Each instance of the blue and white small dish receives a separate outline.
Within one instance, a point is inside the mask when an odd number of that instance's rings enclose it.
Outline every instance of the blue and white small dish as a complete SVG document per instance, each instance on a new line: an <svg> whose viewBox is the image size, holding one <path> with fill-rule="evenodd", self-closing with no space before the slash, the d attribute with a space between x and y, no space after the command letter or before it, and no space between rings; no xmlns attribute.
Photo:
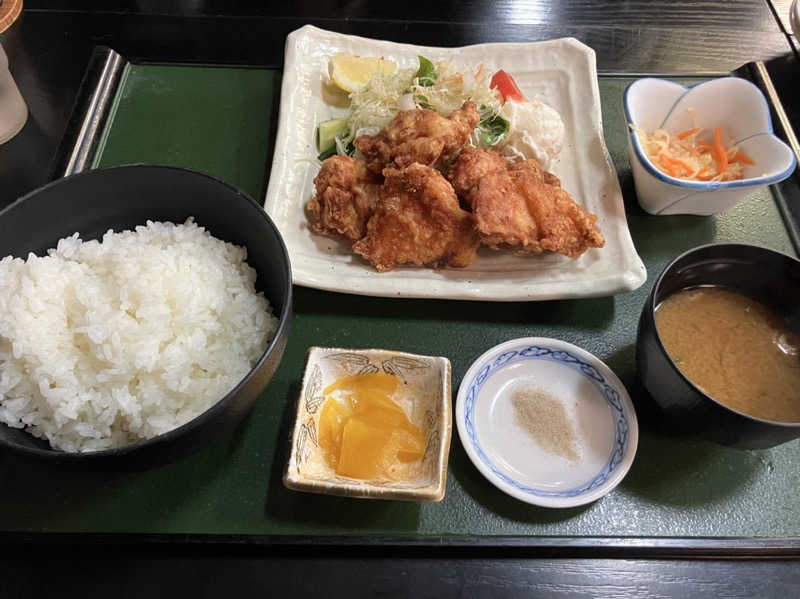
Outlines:
<svg viewBox="0 0 800 599"><path fill-rule="evenodd" d="M628 148L638 201L647 213L662 215L681 214L710 215L727 210L759 187L779 182L791 175L796 166L796 158L790 147L774 135L768 105L761 91L749 81L734 77L725 77L708 81L688 88L668 80L653 78L640 79L631 84L624 93L624 107L628 128ZM712 130L720 125L739 148L754 160L755 165L745 166L744 179L722 182L685 180L673 177L658 169L646 156L638 136L631 126L648 133L660 128L675 133L694 127L688 108L694 109L699 127Z"/></svg>
<svg viewBox="0 0 800 599"><path fill-rule="evenodd" d="M460 439L473 464L496 487L519 500L539 506L566 508L590 503L607 494L624 478L634 459L638 441L638 424L634 408L623 384L605 364L590 353L572 344L555 339L532 337L512 340L494 347L483 354L474 362L462 380L456 401L456 421ZM576 443L576 456L569 459L543 449L516 417L511 398L520 389L540 390L561 403L569 417Z"/></svg>

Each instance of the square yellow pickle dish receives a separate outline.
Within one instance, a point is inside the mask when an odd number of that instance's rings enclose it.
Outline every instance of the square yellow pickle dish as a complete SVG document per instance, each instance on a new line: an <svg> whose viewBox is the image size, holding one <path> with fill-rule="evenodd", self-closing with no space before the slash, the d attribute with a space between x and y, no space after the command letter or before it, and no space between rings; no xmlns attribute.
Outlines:
<svg viewBox="0 0 800 599"><path fill-rule="evenodd" d="M289 458L283 481L287 488L299 491L362 498L430 502L441 501L445 494L449 450L452 432L452 398L451 365L447 358L378 349L355 349L311 347L308 352L291 441ZM388 453L400 459L392 465L386 463Z"/></svg>

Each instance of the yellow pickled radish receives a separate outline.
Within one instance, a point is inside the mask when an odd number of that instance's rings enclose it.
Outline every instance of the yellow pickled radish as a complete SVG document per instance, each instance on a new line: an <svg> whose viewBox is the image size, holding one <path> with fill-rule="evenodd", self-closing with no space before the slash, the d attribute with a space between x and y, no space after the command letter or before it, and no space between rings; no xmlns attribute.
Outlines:
<svg viewBox="0 0 800 599"><path fill-rule="evenodd" d="M424 442L420 434L416 435L405 429L389 429L357 416L347 421L344 427L340 454L336 470L337 474L354 478L378 480L385 479L394 479L400 462L412 462L421 459L424 453Z"/></svg>
<svg viewBox="0 0 800 599"><path fill-rule="evenodd" d="M319 434L319 443L328 464L337 474L354 478L378 480L396 479L408 471L406 464L421 460L425 452L426 442L420 429L411 423L401 406L394 402L390 397L400 381L395 376L383 373L370 373L340 378L324 390L325 395L337 389L343 393L338 397L328 397L322 407L318 426Z"/></svg>
<svg viewBox="0 0 800 599"><path fill-rule="evenodd" d="M319 442L328 465L332 468L336 469L341 448L344 426L352 414L352 406L348 403L340 402L334 399L328 399L324 404L320 413L319 426Z"/></svg>
<svg viewBox="0 0 800 599"><path fill-rule="evenodd" d="M391 395L381 391L369 388L363 388L358 390L348 398L353 410L357 415L371 409L382 409L397 413L405 417L405 413L400 406L391 399Z"/></svg>
<svg viewBox="0 0 800 599"><path fill-rule="evenodd" d="M366 57L345 53L338 53L332 57L329 63L329 71L330 77L334 84L343 90L351 93L359 90L365 86L373 75L377 73L393 74L396 70L398 65L393 61L388 59L375 57Z"/></svg>
<svg viewBox="0 0 800 599"><path fill-rule="evenodd" d="M390 462L389 449L389 443L392 437L392 431L376 426L355 417L348 420L344 428L341 450L336 470L337 474L354 478L365 479L379 479L386 478L387 462Z"/></svg>
<svg viewBox="0 0 800 599"><path fill-rule="evenodd" d="M345 377L338 379L324 389L322 394L327 395L336 390L352 391L357 393L364 390L373 390L382 392L389 396L394 393L399 383L399 379L395 376L384 372L376 372Z"/></svg>
<svg viewBox="0 0 800 599"><path fill-rule="evenodd" d="M393 430L390 442L390 453L396 456L399 461L404 462L410 462L423 459L426 444L419 429L412 427L416 430L411 430L404 428L400 428Z"/></svg>

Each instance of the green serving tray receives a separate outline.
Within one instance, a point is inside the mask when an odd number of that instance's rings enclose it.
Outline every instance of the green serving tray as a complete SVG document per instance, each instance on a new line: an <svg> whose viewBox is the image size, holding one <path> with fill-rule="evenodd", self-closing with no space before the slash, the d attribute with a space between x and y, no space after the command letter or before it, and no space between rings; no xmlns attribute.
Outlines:
<svg viewBox="0 0 800 599"><path fill-rule="evenodd" d="M676 255L691 247L720 240L758 244L795 254L771 190L761 190L725 214L712 217L646 215L636 202L628 160L621 97L630 78L600 77L606 140L621 180L633 240L648 269L648 281L636 291L605 298L525 303L493 303L375 298L338 294L297 287L291 334L282 365L241 429L182 462L139 473L84 473L0 454L0 530L13 532L128 533L173 533L175 540L196 534L221 534L280 541L334 536L342 542L357 538L380 542L485 542L514 536L522 544L540 539L636 538L652 543L665 538L715 539L722 543L726 537L769 537L787 543L800 536L800 473L798 440L769 450L740 451L660 430L649 400L636 378L634 351L638 315L657 274ZM550 336L577 344L606 361L626 385L636 405L641 429L638 453L628 476L613 493L587 506L562 510L533 507L505 495L483 478L468 459L454 430L445 500L427 504L340 498L287 491L281 481L306 350L310 346L379 347L447 357L452 361L454 390L472 361L490 346L521 336ZM188 166L216 174L262 201L274 132L279 72L270 69L191 66L127 65L93 162L95 167L141 162Z"/></svg>

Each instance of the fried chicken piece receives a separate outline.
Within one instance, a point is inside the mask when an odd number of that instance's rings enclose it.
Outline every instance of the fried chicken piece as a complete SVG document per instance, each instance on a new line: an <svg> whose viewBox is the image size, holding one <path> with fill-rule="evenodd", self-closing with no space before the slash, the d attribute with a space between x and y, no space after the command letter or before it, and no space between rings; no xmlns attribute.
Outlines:
<svg viewBox="0 0 800 599"><path fill-rule="evenodd" d="M312 230L320 234L339 235L352 242L356 241L365 235L367 223L373 212L382 179L368 170L364 162L345 156L333 156L324 161L320 171L314 181L316 194L307 204L306 208L312 220Z"/></svg>
<svg viewBox="0 0 800 599"><path fill-rule="evenodd" d="M448 177L457 193L467 205L471 207L482 243L494 249L509 248L530 253L538 253L542 251L538 241L538 230L537 223L528 210L526 199L517 189L515 184L508 172L508 161L499 153L467 146L459 155L449 170Z"/></svg>
<svg viewBox="0 0 800 599"><path fill-rule="evenodd" d="M527 173L529 177L529 181L533 181L555 187L560 187L562 182L554 175L543 169L540 164L536 159L530 158L525 160L514 162L509 165L509 170L513 172L516 171L523 171Z"/></svg>
<svg viewBox="0 0 800 599"><path fill-rule="evenodd" d="M440 173L431 167L419 164L413 164L405 169L386 168L383 173L386 178L372 217L368 222L366 236L353 245L353 250L373 264L378 271L386 271L405 263L420 265L447 265L457 267L466 267L474 261L479 241L470 213L461 209L452 187Z"/></svg>
<svg viewBox="0 0 800 599"><path fill-rule="evenodd" d="M542 249L563 254L572 258L577 258L590 247L603 247L606 242L596 223L597 216L586 211L572 200L569 194L560 187L546 182L542 176L543 171L536 161L529 159L512 164L508 171L517 188L525 197L529 212L538 225L539 243Z"/></svg>
<svg viewBox="0 0 800 599"><path fill-rule="evenodd" d="M503 156L496 152L489 152L469 145L461 151L447 173L447 177L459 198L463 200L466 205L472 208L474 198L480 182L505 170L507 162Z"/></svg>
<svg viewBox="0 0 800 599"><path fill-rule="evenodd" d="M575 259L589 247L602 247L605 241L596 224L596 216L588 213L578 206L560 186L560 181L542 168L536 160L530 159L509 164L498 152L475 148L465 148L459 155L447 175L456 191L466 203L472 207L477 229L483 243L494 249L509 248L522 253L539 253L545 250L562 253Z"/></svg>
<svg viewBox="0 0 800 599"><path fill-rule="evenodd" d="M471 206L473 202L473 196L477 189L479 182L509 168L509 164L505 157L497 152L481 149L472 146L468 146L462 150L458 157L449 170L448 177L458 196ZM534 159L526 161L531 174L539 182L560 187L559 178L544 170Z"/></svg>
<svg viewBox="0 0 800 599"><path fill-rule="evenodd" d="M365 158L369 169L380 174L385 167L406 168L414 162L429 166L435 166L440 160L448 157L465 145L470 135L479 121L479 115L475 103L468 101L446 118L430 110L423 109L402 111L382 130L376 136L360 135L354 141L355 146Z"/></svg>

